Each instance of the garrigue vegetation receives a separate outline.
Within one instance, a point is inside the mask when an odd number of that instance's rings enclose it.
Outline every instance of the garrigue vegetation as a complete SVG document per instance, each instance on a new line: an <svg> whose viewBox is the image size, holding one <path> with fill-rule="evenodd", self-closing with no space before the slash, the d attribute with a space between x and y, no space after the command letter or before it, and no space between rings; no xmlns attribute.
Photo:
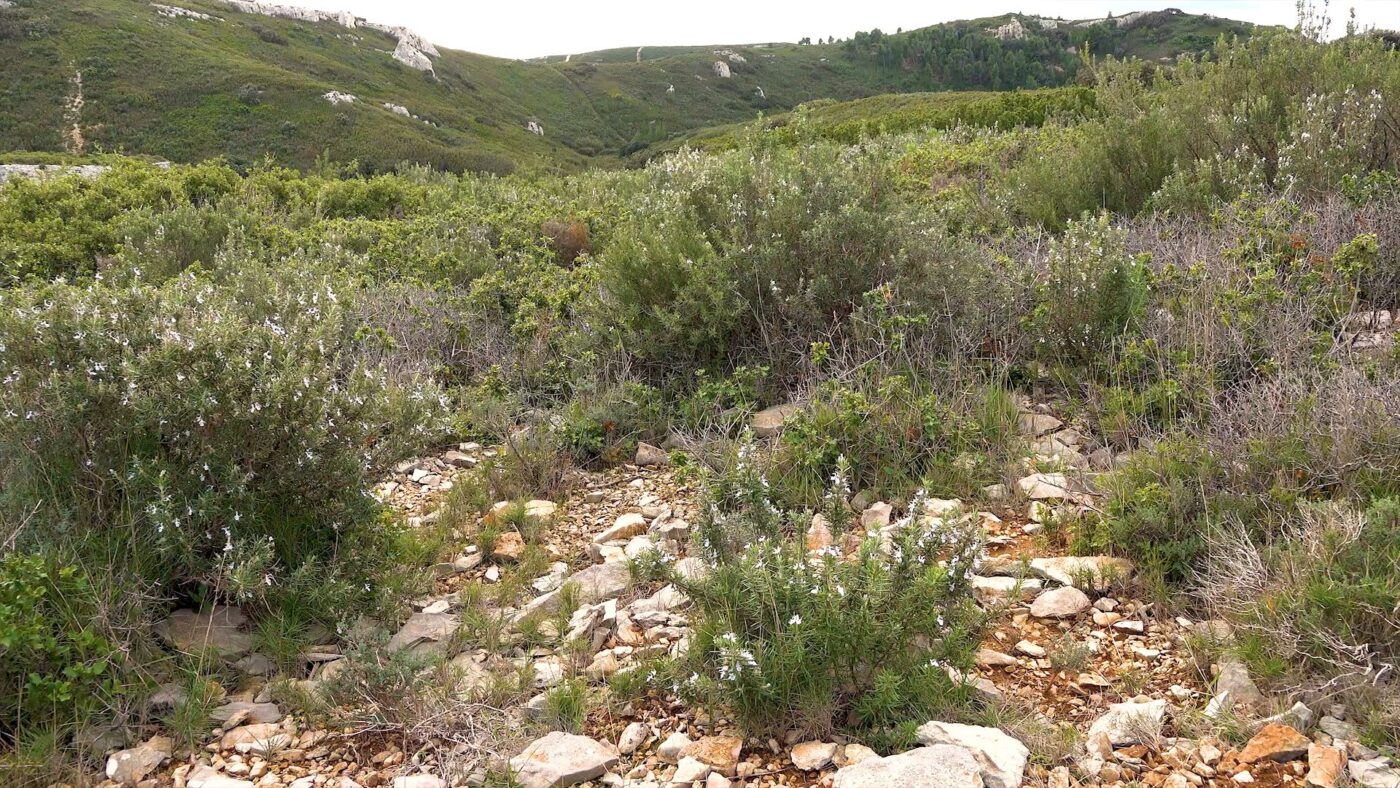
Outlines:
<svg viewBox="0 0 1400 788"><path fill-rule="evenodd" d="M1369 744L1394 748L1400 631L1400 394L1395 343L1358 351L1359 316L1400 305L1400 55L1367 36L1322 43L1295 31L1218 44L1210 57L1147 70L1140 62L1100 62L1073 104L1005 123L912 123L834 131L803 114L734 136L731 150L681 150L639 169L558 176L457 176L411 166L377 177L212 162L164 169L132 160L97 177L10 181L0 196L0 737L11 763L38 764L66 751L74 730L97 718L140 716L155 687L205 670L159 645L149 626L176 606L238 602L272 649L304 642L312 628L347 634L362 613L393 622L417 592L450 520L415 530L393 520L364 491L392 463L434 442L505 439L517 423L533 424L475 489L455 488L452 506L468 509L546 494L564 464L600 465L674 433L696 448L687 467L710 491L696 541L716 562L706 579L684 579L658 558L650 573L674 578L698 604L692 648L646 677L733 712L755 731L779 723L853 731L895 748L933 711L970 708L970 691L948 669L968 668L981 624L963 585L979 546L956 514L864 544L858 561L809 563L800 543L812 512L822 512L839 540L854 527L845 500L854 491L896 502L909 523L923 521L927 496L974 500L1026 458L1013 441L1018 393L1054 398L1098 428L1091 440L1130 458L1108 478L1107 504L1053 528L1073 550L1133 557L1157 600L1230 619L1256 676L1283 686L1325 681L1373 700ZM403 705L420 664L370 661L344 685ZM767 450L742 434L751 411L796 398L811 404ZM476 645L495 648L502 624L483 611L463 629ZM569 683L549 696L557 720L581 719L579 688Z"/></svg>

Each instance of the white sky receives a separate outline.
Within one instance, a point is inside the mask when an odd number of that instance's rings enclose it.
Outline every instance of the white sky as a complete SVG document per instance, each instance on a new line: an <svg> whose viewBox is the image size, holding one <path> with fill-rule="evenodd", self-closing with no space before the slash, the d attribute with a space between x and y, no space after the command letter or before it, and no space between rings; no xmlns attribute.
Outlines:
<svg viewBox="0 0 1400 788"><path fill-rule="evenodd" d="M805 36L846 38L858 30L914 28L951 20L992 16L1010 12L1076 19L1171 7L1263 24L1296 24L1295 0L1072 0L983 0L974 3L904 0L863 0L859 2L824 0L688 0L684 3L626 0L268 0L331 11L347 10L372 21L408 26L439 45L497 56L520 58L643 45L726 44L796 40ZM1351 7L1364 27L1400 28L1400 0L1339 0L1331 9L1334 33L1341 33Z"/></svg>

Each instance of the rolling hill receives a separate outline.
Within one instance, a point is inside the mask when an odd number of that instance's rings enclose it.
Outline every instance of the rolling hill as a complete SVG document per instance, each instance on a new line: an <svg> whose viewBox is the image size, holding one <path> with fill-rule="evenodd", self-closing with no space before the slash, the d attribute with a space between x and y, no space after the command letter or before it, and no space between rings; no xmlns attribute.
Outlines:
<svg viewBox="0 0 1400 788"><path fill-rule="evenodd" d="M1034 88L1072 84L1085 46L1092 54L1162 58L1204 50L1220 35L1249 35L1254 28L1244 23L1170 10L1104 20L1064 21L1016 15L957 22L892 34L869 30L841 42L621 49L517 61L440 48L407 31L340 15L264 6L242 0L179 0L175 6L137 0L0 0L0 150L82 154L115 150L187 162L219 155L242 167L267 159L303 169L322 161L358 161L365 171L385 170L407 160L450 170L570 169L612 163L710 127L746 122L763 113L779 113L816 99L853 100L889 93Z"/></svg>

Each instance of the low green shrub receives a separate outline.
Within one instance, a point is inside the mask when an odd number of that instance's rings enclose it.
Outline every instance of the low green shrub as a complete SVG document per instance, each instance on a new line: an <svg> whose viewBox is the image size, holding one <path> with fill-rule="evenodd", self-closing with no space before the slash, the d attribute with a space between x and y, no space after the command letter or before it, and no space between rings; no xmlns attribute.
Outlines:
<svg viewBox="0 0 1400 788"><path fill-rule="evenodd" d="M771 479L776 500L794 507L813 507L821 500L840 457L849 462L851 488L890 498L906 498L921 484L948 496L974 495L981 487L999 480L1003 461L1012 455L1017 409L1004 390L996 386L980 386L954 396L935 391L916 391L914 378L892 373L875 383L828 383L818 390L806 408L787 422L772 460Z"/></svg>
<svg viewBox="0 0 1400 788"><path fill-rule="evenodd" d="M921 723L969 702L970 689L949 676L949 667L966 669L978 641L981 615L967 594L967 578L980 547L977 529L962 521L910 515L882 534L854 532L862 542L857 552L844 558L838 546L810 553L804 543L802 516L778 510L768 498L762 477L746 454L710 488L697 531L701 550L715 563L712 572L697 581L672 578L696 604L695 624L689 652L675 670L677 688L683 694L733 712L749 732L798 729L815 736L837 729L860 731L861 739L887 748L908 744L907 722ZM836 523L836 545L843 545L846 518ZM922 498L911 509L921 511Z"/></svg>
<svg viewBox="0 0 1400 788"><path fill-rule="evenodd" d="M0 560L0 741L8 740L24 727L37 728L80 722L113 701L123 688L124 673L119 647L96 627L99 600L84 573L75 566L63 565L42 556L12 553Z"/></svg>

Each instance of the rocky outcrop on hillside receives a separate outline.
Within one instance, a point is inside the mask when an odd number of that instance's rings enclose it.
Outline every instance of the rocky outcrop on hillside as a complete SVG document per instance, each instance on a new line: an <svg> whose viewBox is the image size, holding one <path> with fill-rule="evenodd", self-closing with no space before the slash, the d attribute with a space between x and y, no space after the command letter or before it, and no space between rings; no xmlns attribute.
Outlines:
<svg viewBox="0 0 1400 788"><path fill-rule="evenodd" d="M438 49L430 42L417 33L405 27L372 22L346 11L330 12L292 6L256 2L252 0L222 0L227 4L245 13L317 23L332 23L351 29L363 28L384 33L396 39L397 45L391 54L395 60L417 70L432 72L434 67L431 58L440 56Z"/></svg>

